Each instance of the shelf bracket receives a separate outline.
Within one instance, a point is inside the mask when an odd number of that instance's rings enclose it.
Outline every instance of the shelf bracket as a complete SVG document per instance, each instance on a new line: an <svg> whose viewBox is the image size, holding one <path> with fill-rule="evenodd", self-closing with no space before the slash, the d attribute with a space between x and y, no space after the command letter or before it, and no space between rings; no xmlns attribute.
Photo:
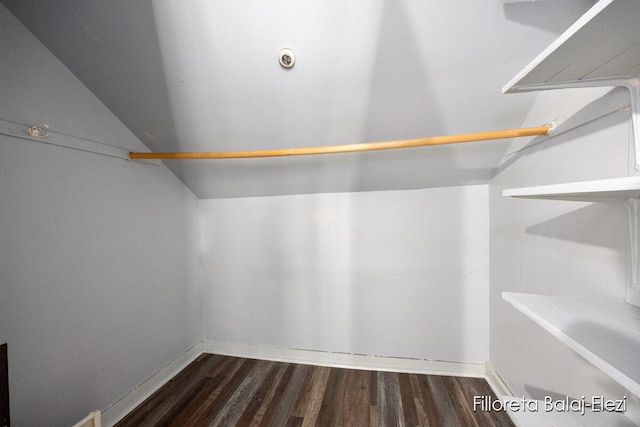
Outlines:
<svg viewBox="0 0 640 427"><path fill-rule="evenodd" d="M640 273L637 268L640 267L640 263L638 262L639 248L638 234L640 222L640 199L626 199L626 205L628 210L630 243L631 278L631 286L637 289L639 286Z"/></svg>
<svg viewBox="0 0 640 427"><path fill-rule="evenodd" d="M630 258L629 262L630 274L628 281L626 298L627 302L640 307L640 242L639 238L640 228L640 199L636 198L625 199L625 203L627 207L629 223L630 248L629 253Z"/></svg>
<svg viewBox="0 0 640 427"><path fill-rule="evenodd" d="M636 171L640 171L640 78L635 78L626 80L621 84L629 90L631 111L632 129L634 152L634 167Z"/></svg>

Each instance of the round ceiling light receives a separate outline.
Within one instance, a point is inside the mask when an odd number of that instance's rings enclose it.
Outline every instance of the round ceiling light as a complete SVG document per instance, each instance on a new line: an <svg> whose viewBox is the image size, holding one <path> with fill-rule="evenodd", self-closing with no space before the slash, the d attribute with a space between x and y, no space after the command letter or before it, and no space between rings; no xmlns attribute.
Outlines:
<svg viewBox="0 0 640 427"><path fill-rule="evenodd" d="M290 49L286 48L284 48L280 50L278 58L279 60L280 65L285 68L290 68L294 66L295 62L295 56L294 52Z"/></svg>

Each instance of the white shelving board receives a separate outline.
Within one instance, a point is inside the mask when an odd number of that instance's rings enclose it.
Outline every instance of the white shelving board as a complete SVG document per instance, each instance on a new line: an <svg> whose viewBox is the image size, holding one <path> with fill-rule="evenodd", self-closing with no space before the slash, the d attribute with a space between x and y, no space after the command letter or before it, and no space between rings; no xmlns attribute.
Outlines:
<svg viewBox="0 0 640 427"><path fill-rule="evenodd" d="M623 414L614 412L591 412L587 407L584 414L578 412L550 410L550 411L544 409L544 401L538 401L538 411L526 411L522 410L515 412L508 410L510 416L517 426L524 427L608 427L612 426L621 427L637 427L637 424L632 421ZM514 398L504 397L503 401L508 402L512 400L520 401L520 398Z"/></svg>
<svg viewBox="0 0 640 427"><path fill-rule="evenodd" d="M503 292L503 298L546 330L635 395L640 397L640 308L621 301L606 301L588 298L573 298Z"/></svg>
<svg viewBox="0 0 640 427"><path fill-rule="evenodd" d="M508 93L580 86L612 86L611 81L621 81L640 76L640 26L638 22L640 15L640 2L636 0L600 0L557 39L502 88L504 93Z"/></svg>
<svg viewBox="0 0 640 427"><path fill-rule="evenodd" d="M629 177L559 184L520 188L503 190L502 195L506 197L559 200L564 200L590 202L615 202L640 198L640 176Z"/></svg>

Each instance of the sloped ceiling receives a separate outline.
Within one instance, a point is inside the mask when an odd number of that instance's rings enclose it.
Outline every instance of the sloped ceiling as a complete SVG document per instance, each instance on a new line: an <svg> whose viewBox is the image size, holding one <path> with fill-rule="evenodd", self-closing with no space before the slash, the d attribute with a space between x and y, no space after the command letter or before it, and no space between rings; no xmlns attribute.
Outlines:
<svg viewBox="0 0 640 427"><path fill-rule="evenodd" d="M535 94L501 95L501 87L595 2L584 0L527 1L506 2L501 0L440 2L415 0L188 0L0 0L152 151L215 151L282 148L381 141L519 127L532 104ZM492 177L509 141L496 141L410 149L288 158L170 161L164 163L200 198L256 196L309 193L423 188L485 183ZM293 69L283 69L277 61L278 51L286 46L295 52L297 61Z"/></svg>

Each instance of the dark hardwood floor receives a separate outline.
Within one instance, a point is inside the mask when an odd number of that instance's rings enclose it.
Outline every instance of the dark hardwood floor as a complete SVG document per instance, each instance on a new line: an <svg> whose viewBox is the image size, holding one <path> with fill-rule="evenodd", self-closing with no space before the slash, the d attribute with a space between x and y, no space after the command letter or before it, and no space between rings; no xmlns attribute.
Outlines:
<svg viewBox="0 0 640 427"><path fill-rule="evenodd" d="M203 354L117 424L117 427L140 426L388 426L514 426L505 412L482 412L473 410L474 396L495 396L485 379L358 370L284 363L207 354Z"/></svg>

